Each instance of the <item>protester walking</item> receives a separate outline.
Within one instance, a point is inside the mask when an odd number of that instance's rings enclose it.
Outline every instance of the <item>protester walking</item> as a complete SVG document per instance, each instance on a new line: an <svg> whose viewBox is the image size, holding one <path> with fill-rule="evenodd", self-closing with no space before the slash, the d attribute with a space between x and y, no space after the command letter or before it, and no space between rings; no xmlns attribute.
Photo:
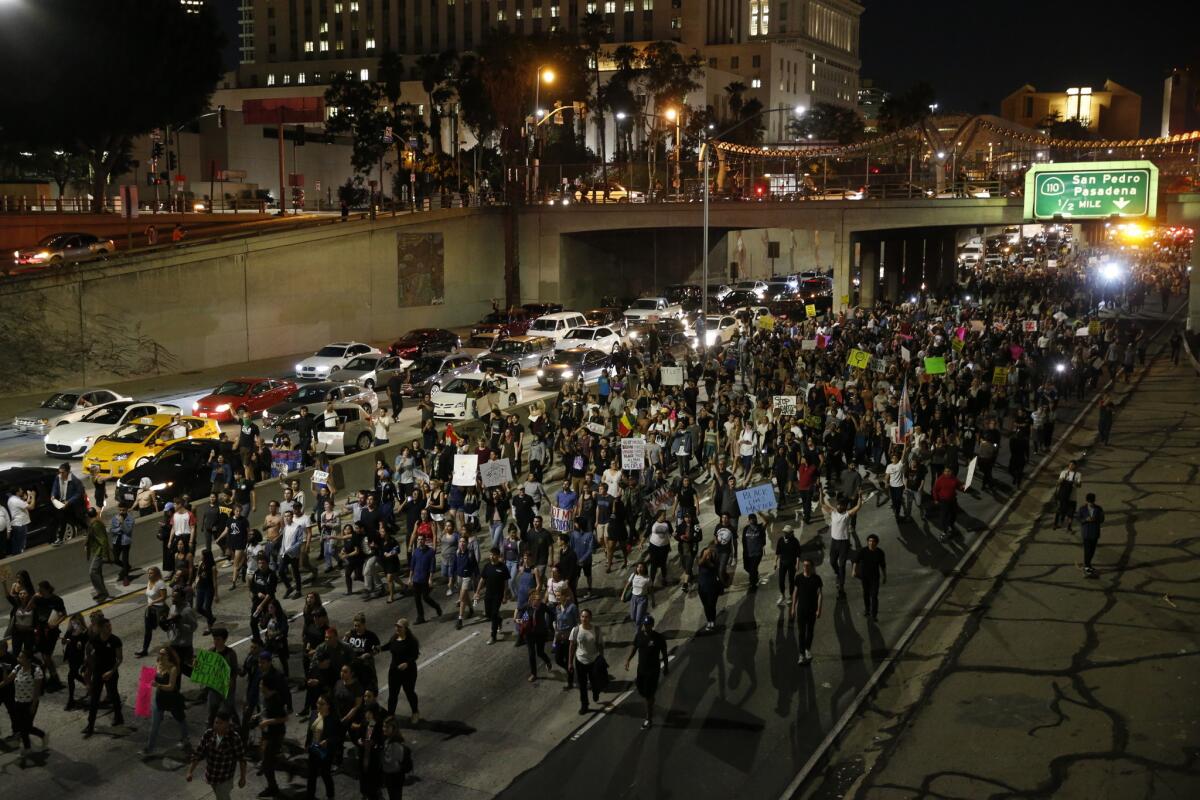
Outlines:
<svg viewBox="0 0 1200 800"><path fill-rule="evenodd" d="M864 615L872 620L877 620L879 607L878 595L880 586L887 582L886 558L884 552L879 546L879 536L870 533L867 538L865 546L860 548L854 559L853 575L861 580L864 597Z"/></svg>
<svg viewBox="0 0 1200 800"><path fill-rule="evenodd" d="M1096 497L1094 493L1088 493L1085 498L1085 504L1078 510L1077 517L1080 524L1080 535L1082 540L1084 564L1083 569L1086 576L1090 578L1096 577L1097 573L1093 566L1093 559L1100 536L1101 527L1105 520L1103 508L1096 504Z"/></svg>
<svg viewBox="0 0 1200 800"><path fill-rule="evenodd" d="M646 715L641 727L644 731L653 725L654 702L661 677L665 677L668 673L669 659L665 637L654 629L655 623L653 616L647 614L642 620L625 663L625 669L628 670L635 655L638 659L635 686L646 705ZM715 554L711 554L711 560L715 561Z"/></svg>
<svg viewBox="0 0 1200 800"><path fill-rule="evenodd" d="M800 653L798 664L805 665L812 661L812 645L816 620L821 616L823 600L823 583L821 577L814 572L812 559L806 556L802 561L801 573L796 576L791 605L790 618L794 620L798 626L798 632Z"/></svg>
<svg viewBox="0 0 1200 800"><path fill-rule="evenodd" d="M211 789L215 800L231 800L234 783L234 777L236 772L238 788L245 788L247 770L244 743L229 712L219 711L201 738L198 747L193 751L186 775L186 780L191 783L197 768L202 761L205 765L204 779Z"/></svg>

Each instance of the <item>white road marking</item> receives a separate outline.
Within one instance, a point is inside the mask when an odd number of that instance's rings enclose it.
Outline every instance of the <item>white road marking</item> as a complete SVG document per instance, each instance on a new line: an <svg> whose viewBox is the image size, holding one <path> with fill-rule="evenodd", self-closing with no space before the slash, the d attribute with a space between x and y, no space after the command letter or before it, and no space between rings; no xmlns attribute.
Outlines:
<svg viewBox="0 0 1200 800"><path fill-rule="evenodd" d="M577 741L593 727L601 721L605 715L610 714L634 693L636 687L627 690L609 703L607 708L601 707L593 714L591 719L570 736L571 741ZM668 655L668 665L676 659L676 654Z"/></svg>

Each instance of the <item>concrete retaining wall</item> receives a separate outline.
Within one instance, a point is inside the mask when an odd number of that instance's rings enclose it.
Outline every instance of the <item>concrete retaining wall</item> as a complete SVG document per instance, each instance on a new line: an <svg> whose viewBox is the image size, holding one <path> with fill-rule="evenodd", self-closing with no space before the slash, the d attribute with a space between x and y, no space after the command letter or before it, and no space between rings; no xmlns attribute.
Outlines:
<svg viewBox="0 0 1200 800"><path fill-rule="evenodd" d="M112 264L0 285L0 352L5 353L7 390L14 393L192 370L309 351L340 338L385 344L411 328L469 324L490 309L490 299L504 294L501 213L487 210L450 210L264 235L196 246L174 252L123 259ZM397 234L440 234L443 242L444 302L421 306L400 305Z"/></svg>

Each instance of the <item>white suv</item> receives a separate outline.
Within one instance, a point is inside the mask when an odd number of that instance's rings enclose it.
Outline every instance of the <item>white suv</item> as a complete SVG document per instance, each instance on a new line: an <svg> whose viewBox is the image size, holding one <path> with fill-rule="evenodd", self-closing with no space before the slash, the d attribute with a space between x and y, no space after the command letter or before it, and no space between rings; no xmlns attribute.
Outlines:
<svg viewBox="0 0 1200 800"><path fill-rule="evenodd" d="M548 337L557 341L561 339L569 332L574 329L587 326L587 319L578 311L563 311L544 315L537 318L528 326L527 335Z"/></svg>
<svg viewBox="0 0 1200 800"><path fill-rule="evenodd" d="M681 318L684 313L681 305L677 303L671 303L666 297L645 297L637 300L624 311L624 318L628 324L635 324L645 322L656 322L664 319Z"/></svg>

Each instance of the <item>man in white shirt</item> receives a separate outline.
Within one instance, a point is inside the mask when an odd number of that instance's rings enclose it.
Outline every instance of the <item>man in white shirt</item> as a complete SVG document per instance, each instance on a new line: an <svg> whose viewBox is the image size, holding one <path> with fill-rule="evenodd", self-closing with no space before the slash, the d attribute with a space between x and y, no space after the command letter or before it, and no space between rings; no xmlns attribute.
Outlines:
<svg viewBox="0 0 1200 800"><path fill-rule="evenodd" d="M287 589L283 599L294 597L299 598L302 593L300 566L302 551L307 549L309 524L307 516L301 515L297 516L292 510L284 511L283 530L280 545L280 559L279 574Z"/></svg>
<svg viewBox="0 0 1200 800"><path fill-rule="evenodd" d="M822 498L822 508L829 516L830 534L831 538L829 552L830 562L836 576L839 596L845 594L844 584L846 572L846 562L849 556L850 546L849 534L850 522L862 507L862 499L860 493L855 499L855 505L851 508L846 498L839 498L836 507L830 504L826 496Z"/></svg>
<svg viewBox="0 0 1200 800"><path fill-rule="evenodd" d="M9 551L11 555L17 555L24 551L28 532L28 527L31 523L30 511L31 503L35 501L35 496L33 492L27 492L19 489L7 500L7 507L10 529Z"/></svg>
<svg viewBox="0 0 1200 800"><path fill-rule="evenodd" d="M893 451L891 462L884 469L894 517L898 523L901 519L901 513L903 500L904 482L904 450Z"/></svg>
<svg viewBox="0 0 1200 800"><path fill-rule="evenodd" d="M0 557L6 557L9 553L9 544L11 532L11 525L6 505L0 504Z"/></svg>
<svg viewBox="0 0 1200 800"><path fill-rule="evenodd" d="M1082 484L1082 476L1078 470L1076 461L1072 460L1060 473L1055 496L1057 503L1053 526L1056 530L1060 523L1065 519L1068 533L1072 532L1074 522L1076 515L1076 489Z"/></svg>

